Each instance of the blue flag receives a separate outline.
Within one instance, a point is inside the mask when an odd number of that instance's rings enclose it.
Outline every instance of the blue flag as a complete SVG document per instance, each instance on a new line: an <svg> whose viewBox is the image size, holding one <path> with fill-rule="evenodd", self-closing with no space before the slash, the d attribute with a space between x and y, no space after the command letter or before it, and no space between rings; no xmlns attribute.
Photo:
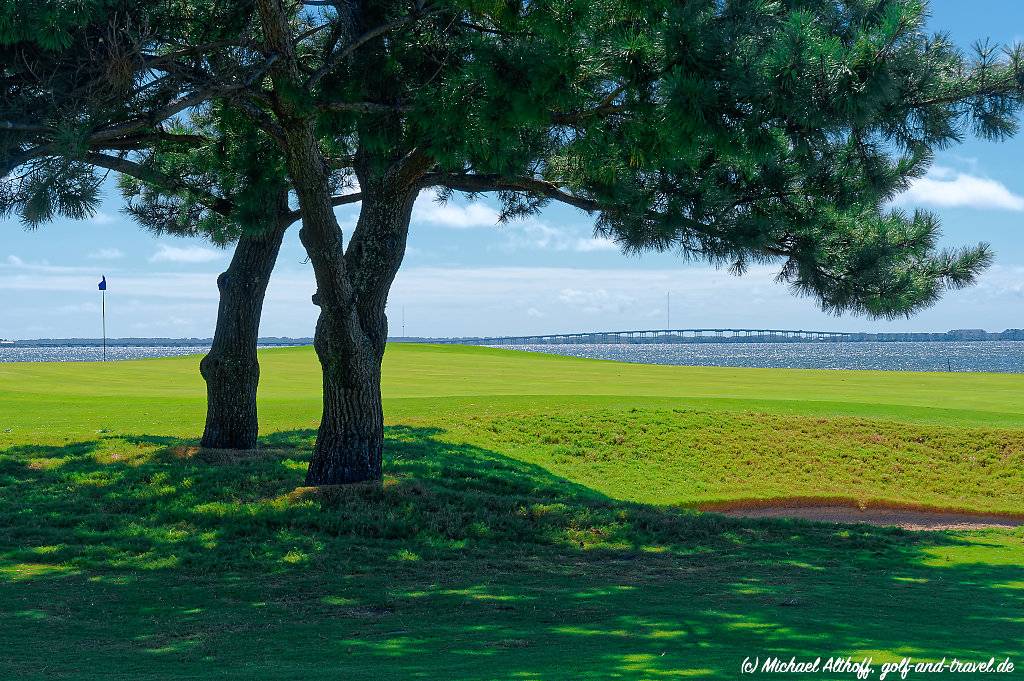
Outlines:
<svg viewBox="0 0 1024 681"><path fill-rule="evenodd" d="M105 291L107 288L107 284L105 279L105 275L103 276L102 276L101 280L98 285L98 289L101 291Z"/></svg>

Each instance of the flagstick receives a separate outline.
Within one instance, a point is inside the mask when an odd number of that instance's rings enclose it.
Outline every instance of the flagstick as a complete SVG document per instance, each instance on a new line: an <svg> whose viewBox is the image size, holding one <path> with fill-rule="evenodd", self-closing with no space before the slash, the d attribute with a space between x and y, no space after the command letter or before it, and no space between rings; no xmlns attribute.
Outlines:
<svg viewBox="0 0 1024 681"><path fill-rule="evenodd" d="M106 343L105 320L105 296L106 292L105 287L101 292L101 306L102 322L103 344L103 361L106 362Z"/></svg>

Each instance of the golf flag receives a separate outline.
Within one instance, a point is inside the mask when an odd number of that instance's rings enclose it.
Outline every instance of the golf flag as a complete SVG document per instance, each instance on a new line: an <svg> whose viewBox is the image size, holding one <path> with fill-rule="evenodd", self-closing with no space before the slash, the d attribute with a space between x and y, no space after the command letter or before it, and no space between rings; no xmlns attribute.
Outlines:
<svg viewBox="0 0 1024 681"><path fill-rule="evenodd" d="M103 360L106 361L106 336L105 313L105 293L107 289L107 285L105 275L102 275L101 280L98 284L98 288L101 293L101 308L103 340Z"/></svg>

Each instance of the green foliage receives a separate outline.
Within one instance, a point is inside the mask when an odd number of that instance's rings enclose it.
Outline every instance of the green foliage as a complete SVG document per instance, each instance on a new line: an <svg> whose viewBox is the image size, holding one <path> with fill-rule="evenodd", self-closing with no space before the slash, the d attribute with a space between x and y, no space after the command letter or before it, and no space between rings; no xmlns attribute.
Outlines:
<svg viewBox="0 0 1024 681"><path fill-rule="evenodd" d="M441 192L497 193L506 220L535 213L560 199L596 215L595 230L631 252L663 250L744 272L752 263L775 263L796 293L814 297L827 312L852 312L886 318L910 314L934 302L946 289L969 285L992 259L984 245L946 252L935 248L939 227L933 216L891 211L892 199L927 171L934 154L972 134L998 141L1016 133L1024 73L1022 50L980 43L965 55L946 36L926 34L927 4L919 0L695 0L691 1L545 0L530 3L454 0L425 5L402 2L288 4L295 55L289 78L267 77L283 55L263 53L264 30L250 0L223 2L121 0L117 7L98 0L60 18L67 39L9 43L2 51L8 105L0 113L23 124L34 110L45 132L14 126L0 133L0 161L6 169L25 164L18 155L40 150L80 161L85 149L106 149L156 172L124 180L131 214L152 229L231 240L262 210L263 197L284 190L280 117L315 117L335 189L348 185L355 173L383 174L413 153L429 161L420 183ZM113 143L86 139L91 130L153 116L153 123ZM16 19L6 12L6 24L46 27L57 3L51 1ZM199 91L199 104L167 116L160 107ZM166 144L166 127L194 136L188 144ZM79 137L48 148L66 130ZM27 31L8 27L8 42Z"/></svg>
<svg viewBox="0 0 1024 681"><path fill-rule="evenodd" d="M115 108L127 114L132 105L128 96L136 84L131 72L135 57L130 43L134 37L127 28L130 0L45 0L34 3L5 3L0 9L0 66L3 70L0 100L0 210L5 216L16 212L26 226L37 227L59 215L79 220L94 213L100 179L91 164L84 162L92 118L106 116Z"/></svg>
<svg viewBox="0 0 1024 681"><path fill-rule="evenodd" d="M779 279L790 283L795 292L818 297L823 309L837 314L845 310L865 313L873 317L892 318L934 303L946 288L960 288L973 284L977 274L991 264L993 257L986 244L959 250L937 250L935 244L939 236L937 221L933 215L920 211L909 217L899 210L880 214L861 210L838 215L831 211L819 216L798 238L802 241L796 254L786 262Z"/></svg>
<svg viewBox="0 0 1024 681"><path fill-rule="evenodd" d="M22 2L18 0L4 0L0 5L0 46L31 42L46 50L54 51L70 47L74 41L74 34L84 25L118 9L123 4L121 0L36 0L32 2Z"/></svg>
<svg viewBox="0 0 1024 681"><path fill-rule="evenodd" d="M930 215L892 212L887 204L929 167L933 152L961 141L969 133L1000 140L1016 132L1023 70L1020 52L979 44L971 57L960 53L945 36L925 34L926 5L916 0L669 2L624 3L546 0L526 4L450 2L447 11L397 30L388 43L365 48L326 81L318 97L396 105L395 113L339 114L333 119L337 135L347 132L376 153L403 148L426 149L444 174L475 177L480 191L500 189L506 219L539 211L552 196L529 188L524 180L542 180L567 192L597 214L596 233L615 239L626 251L664 250L744 271L751 262L781 262L780 278L833 313L848 311L881 317L907 315L934 302L944 289L968 284L992 259L983 246L952 253L935 251L938 222ZM383 3L378 23L401 16L402 6ZM460 184L438 178L443 196Z"/></svg>
<svg viewBox="0 0 1024 681"><path fill-rule="evenodd" d="M56 1L0 6L0 56L4 74L0 122L0 211L17 213L33 228L59 215L78 218L91 214L101 174L115 168L131 199L126 211L154 231L206 236L216 243L227 243L246 230L261 232L280 211L278 198L284 187L280 165L251 127L242 131L237 113L206 141L192 131L214 127L211 116L225 108L202 105L180 113L158 114L196 85L203 67L220 70L230 78L230 62L184 46L191 40L226 46L246 25L252 4L246 1L209 3L186 0L98 0L91 2ZM125 132L105 137L99 131L121 127Z"/></svg>
<svg viewBox="0 0 1024 681"><path fill-rule="evenodd" d="M100 181L94 176L91 168L83 164L61 159L52 161L36 163L31 172L22 180L9 186L6 192L0 194L0 216L7 217L14 211L27 228L36 228L60 216L80 220L93 216L100 203L99 190Z"/></svg>
<svg viewBox="0 0 1024 681"><path fill-rule="evenodd" d="M281 216L281 194L288 190L282 157L267 135L229 106L217 105L191 116L187 123L179 122L169 127L169 132L182 136L188 135L203 140L200 144L183 147L175 142L155 145L137 155L142 166L165 178L173 178L173 183L148 182L144 179L121 174L119 185L127 201L126 212L142 225L158 234L167 233L183 236L203 236L218 244L226 244L245 234L256 236L269 229L274 229ZM211 199L220 199L231 207L226 212L211 209Z"/></svg>

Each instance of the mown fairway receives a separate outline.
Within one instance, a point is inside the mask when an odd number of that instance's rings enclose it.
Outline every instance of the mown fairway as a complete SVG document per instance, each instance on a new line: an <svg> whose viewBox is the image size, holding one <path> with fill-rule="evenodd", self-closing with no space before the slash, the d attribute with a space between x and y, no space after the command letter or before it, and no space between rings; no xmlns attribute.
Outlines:
<svg viewBox="0 0 1024 681"><path fill-rule="evenodd" d="M262 449L245 457L195 449L205 408L196 357L111 364L0 364L0 678L481 679L736 678L745 656L827 656L1015 658L1024 669L1024 530L921 534L872 527L726 519L686 508L712 501L817 496L995 512L1024 513L1024 379L1014 375L791 371L641 366L461 347L391 346L385 364L385 407L389 428L383 489L299 490L319 412L319 370L310 348L263 352Z"/></svg>

